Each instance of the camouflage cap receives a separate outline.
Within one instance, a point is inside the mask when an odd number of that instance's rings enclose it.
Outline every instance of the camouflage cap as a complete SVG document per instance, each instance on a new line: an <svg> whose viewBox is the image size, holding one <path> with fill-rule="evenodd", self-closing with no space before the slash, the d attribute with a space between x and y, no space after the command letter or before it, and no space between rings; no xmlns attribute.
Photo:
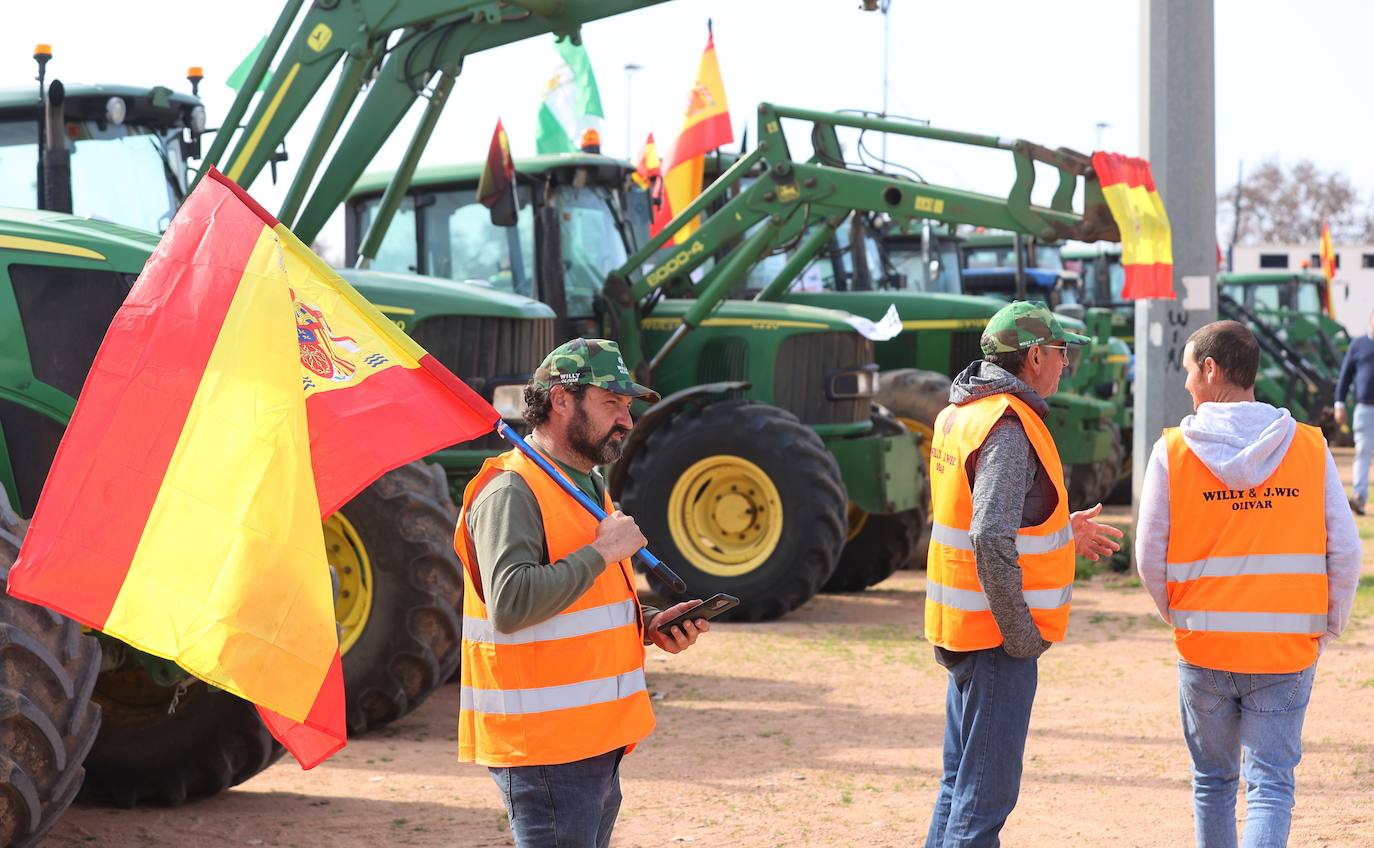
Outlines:
<svg viewBox="0 0 1374 848"><path fill-rule="evenodd" d="M585 385L598 387L614 393L644 399L652 403L660 399L658 392L633 382L623 359L617 343L610 340L577 338L561 345L548 354L533 374L532 385L546 389L556 385Z"/></svg>
<svg viewBox="0 0 1374 848"><path fill-rule="evenodd" d="M1090 344L1091 338L1065 330L1057 318L1043 303L1022 301L1016 301L1004 307L991 317L981 337L981 349L985 355L1022 350L1035 345L1056 342L1079 345Z"/></svg>

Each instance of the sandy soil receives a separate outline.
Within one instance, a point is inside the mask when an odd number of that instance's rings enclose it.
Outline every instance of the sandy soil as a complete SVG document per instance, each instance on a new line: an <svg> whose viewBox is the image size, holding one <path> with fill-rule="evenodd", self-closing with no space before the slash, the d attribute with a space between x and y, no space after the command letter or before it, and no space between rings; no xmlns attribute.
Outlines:
<svg viewBox="0 0 1374 848"><path fill-rule="evenodd" d="M779 623L720 625L694 649L679 657L651 654L649 670L659 729L623 766L625 805L613 844L620 847L686 844L753 846L910 845L923 841L939 773L945 677L921 637L924 573L905 572L860 595L824 596ZM1043 658L1020 802L1003 834L1006 845L1169 846L1192 844L1188 758L1179 730L1175 662L1169 631L1132 575L1100 575L1076 589L1069 638ZM123 846L499 846L512 844L497 794L484 770L454 762L457 686L447 686L410 717L359 741L311 773L285 761L220 797L174 809L73 808L53 831L48 844ZM1307 719L1292 846L1369 846L1374 841L1374 583L1368 579L1346 638L1325 652ZM1362 536L1374 537L1374 517L1360 520ZM1366 574L1374 574L1374 546L1366 550Z"/></svg>

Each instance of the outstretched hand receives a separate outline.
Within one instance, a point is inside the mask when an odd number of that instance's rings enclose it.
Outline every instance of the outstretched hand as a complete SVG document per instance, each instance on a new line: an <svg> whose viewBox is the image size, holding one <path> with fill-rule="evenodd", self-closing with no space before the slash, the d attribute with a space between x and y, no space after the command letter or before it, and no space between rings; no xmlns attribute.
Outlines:
<svg viewBox="0 0 1374 848"><path fill-rule="evenodd" d="M1123 531L1115 527L1094 520L1101 512L1103 506L1099 503L1091 508L1070 514L1070 526L1074 537L1076 553L1096 562L1100 557L1109 556L1120 550L1120 544L1115 540L1124 537Z"/></svg>

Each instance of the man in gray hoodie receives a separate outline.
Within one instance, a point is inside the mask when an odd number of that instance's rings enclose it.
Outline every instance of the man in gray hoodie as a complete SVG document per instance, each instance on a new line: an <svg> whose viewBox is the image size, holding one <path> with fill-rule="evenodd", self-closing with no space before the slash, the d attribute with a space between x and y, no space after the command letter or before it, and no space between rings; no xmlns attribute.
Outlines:
<svg viewBox="0 0 1374 848"><path fill-rule="evenodd" d="M1239 323L1221 320L1198 329L1184 346L1185 383L1196 409L1155 443L1143 481L1135 555L1142 580L1163 618L1175 627L1183 731L1192 757L1195 834L1199 846L1229 848L1237 844L1235 798L1242 768L1248 785L1244 845L1281 846L1287 843L1294 797L1294 769L1301 758L1301 730L1319 653L1348 622L1360 570L1361 543L1333 460L1319 429L1296 423L1287 410L1254 401L1254 381L1259 361L1258 345L1249 330Z"/></svg>
<svg viewBox="0 0 1374 848"><path fill-rule="evenodd" d="M954 380L949 405L936 420L931 456L933 525L928 565L924 630L948 676L942 779L927 837L927 848L997 846L1000 830L1017 802L1024 750L1037 683L1037 660L1067 629L1076 553L1095 559L1119 549L1120 530L1092 521L1102 506L1070 515L1057 448L1044 422L1048 403L1069 363L1068 344L1087 344L1090 339L1066 330L1043 304L1015 302L1001 309L990 320L980 342L987 359L974 362Z"/></svg>

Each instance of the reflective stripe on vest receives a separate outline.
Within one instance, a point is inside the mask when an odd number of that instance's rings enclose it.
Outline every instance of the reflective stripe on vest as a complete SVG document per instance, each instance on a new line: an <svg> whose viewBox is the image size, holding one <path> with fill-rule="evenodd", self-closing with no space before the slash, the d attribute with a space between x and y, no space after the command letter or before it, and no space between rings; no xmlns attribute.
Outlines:
<svg viewBox="0 0 1374 848"><path fill-rule="evenodd" d="M616 676L564 685L530 689L510 689L496 690L476 689L466 686L461 687L460 709L504 716L539 713L593 705L619 700L646 690L645 677L642 668Z"/></svg>
<svg viewBox="0 0 1374 848"><path fill-rule="evenodd" d="M1171 610L1171 619L1174 626L1181 629L1192 631L1236 633L1268 633L1321 635L1327 628L1327 614L1277 613L1192 610Z"/></svg>
<svg viewBox="0 0 1374 848"><path fill-rule="evenodd" d="M636 621L638 611L634 601L623 601L616 603L558 615L553 618L511 633L502 633L495 630L487 619L465 616L463 627L463 638L469 642L508 645L525 644L571 638L614 629L632 624Z"/></svg>
<svg viewBox="0 0 1374 848"><path fill-rule="evenodd" d="M535 496L544 530L544 546L554 564L595 539L598 523L536 466L515 450L487 460L465 492L454 543L464 566L464 615L459 722L459 760L490 766L526 766L570 763L621 748L630 750L653 729L654 719L645 683L641 612L635 591L633 571L628 560L608 564L586 591L555 616L512 633L499 633L491 624L467 522L468 512L485 486L502 471L517 472ZM608 513L613 509L608 498L603 499Z"/></svg>
<svg viewBox="0 0 1374 848"><path fill-rule="evenodd" d="M1225 577L1246 574L1326 574L1326 558L1324 554L1271 554L1229 557L1216 557L1185 563L1166 563L1167 582L1185 582L1206 577Z"/></svg>
<svg viewBox="0 0 1374 848"><path fill-rule="evenodd" d="M1326 567L1325 493L1328 453L1320 429L1300 424L1278 466L1266 481L1250 487L1234 490L1221 480L1192 452L1179 429L1166 429L1163 441L1168 463L1170 525L1166 562L1167 593L1176 646L1183 659L1193 665L1238 673L1292 673L1308 667L1317 659L1318 640L1327 627L1328 589Z"/></svg>
<svg viewBox="0 0 1374 848"><path fill-rule="evenodd" d="M973 514L972 493L967 464L998 420L1013 413L1020 421L1037 459L1058 497L1052 514L1039 526L1019 528L1016 537L1017 563L1021 570L1024 597L1043 639L1060 642L1066 631L1070 612L1074 571L1074 546L1059 455L1043 419L1018 398L1000 393L946 409L937 417L930 461L933 525L928 559L924 633L932 643L951 650L968 651L996 647L1003 640L977 576L977 564L970 533Z"/></svg>
<svg viewBox="0 0 1374 848"><path fill-rule="evenodd" d="M958 589L927 581L927 598L938 604L966 611L984 611L990 609L985 594L981 591ZM1022 594L1029 608L1034 609L1054 609L1070 604L1072 595L1072 585L1057 589L1035 590L1023 590Z"/></svg>
<svg viewBox="0 0 1374 848"><path fill-rule="evenodd" d="M1071 529L1066 526L1045 536L1018 534L1016 538L1016 547L1018 554L1043 554L1053 552L1073 541ZM931 540L956 549L973 552L974 548L969 532L935 522L932 527Z"/></svg>

